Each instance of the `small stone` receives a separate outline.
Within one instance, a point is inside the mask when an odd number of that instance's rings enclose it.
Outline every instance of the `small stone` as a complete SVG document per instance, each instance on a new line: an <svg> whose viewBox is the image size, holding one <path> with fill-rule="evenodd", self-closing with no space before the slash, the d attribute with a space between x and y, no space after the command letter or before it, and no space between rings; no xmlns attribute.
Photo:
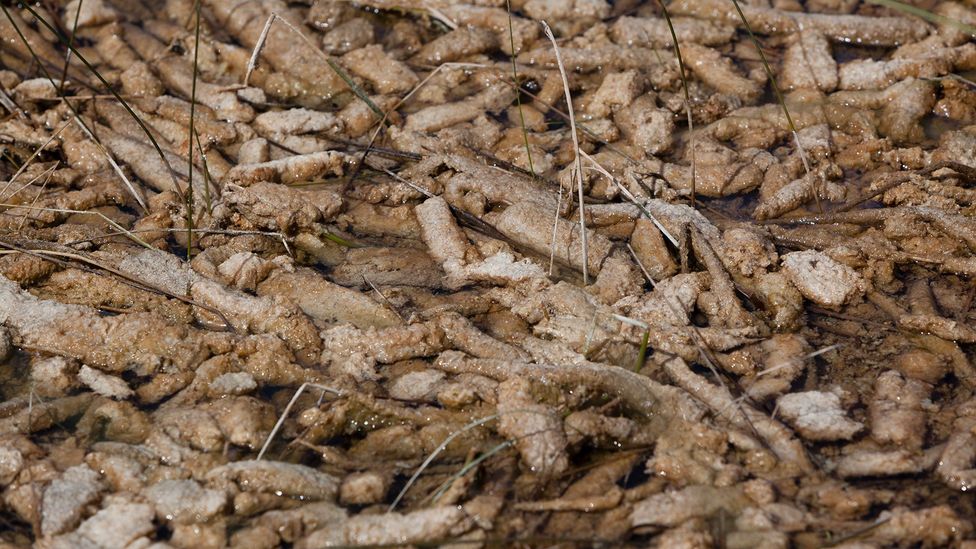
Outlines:
<svg viewBox="0 0 976 549"><path fill-rule="evenodd" d="M0 487L4 487L12 482L20 471L23 466L23 457L20 451L15 448L5 446L0 448Z"/></svg>
<svg viewBox="0 0 976 549"><path fill-rule="evenodd" d="M244 372L231 372L219 376L210 382L209 388L211 393L216 396L225 395L241 395L251 392L257 388L257 383L251 374Z"/></svg>
<svg viewBox="0 0 976 549"><path fill-rule="evenodd" d="M133 392L125 381L120 378L103 373L83 364L78 373L78 380L98 394L107 397L121 400L126 399L133 395Z"/></svg>
<svg viewBox="0 0 976 549"><path fill-rule="evenodd" d="M235 482L242 491L270 493L291 497L300 497L312 500L323 500L334 501L338 491L338 482L333 476L303 465L281 462L245 460L218 467L208 472L207 479L212 482L227 481Z"/></svg>
<svg viewBox="0 0 976 549"><path fill-rule="evenodd" d="M376 472L368 471L353 473L344 478L340 490L340 503L344 505L368 505L380 502L385 498L389 485L388 478Z"/></svg>
<svg viewBox="0 0 976 549"><path fill-rule="evenodd" d="M42 506L41 532L45 535L53 535L62 533L72 529L79 521L85 507L96 500L101 489L101 485L98 474L86 465L79 465L67 469L61 477L53 481L44 492Z"/></svg>
<svg viewBox="0 0 976 549"><path fill-rule="evenodd" d="M787 394L777 400L778 414L794 427L800 435L809 440L826 441L849 440L864 427L861 423L848 419L840 405L840 399L836 394L817 391L811 391Z"/></svg>
<svg viewBox="0 0 976 549"><path fill-rule="evenodd" d="M423 370L425 371L410 372L397 378L389 385L388 389L390 397L398 399L415 401L424 400L436 389L446 376L444 373L436 370Z"/></svg>
<svg viewBox="0 0 976 549"><path fill-rule="evenodd" d="M836 261L823 252L808 250L794 252L784 255L782 261L784 271L803 296L807 299L828 308L837 308L849 302L864 291L864 282L858 273L849 267Z"/></svg>
<svg viewBox="0 0 976 549"><path fill-rule="evenodd" d="M165 480L150 487L144 492L147 498L155 507L157 515L162 519L178 523L194 523L207 521L222 511L226 503L226 497L223 492L203 488L197 482L190 480Z"/></svg>
<svg viewBox="0 0 976 549"><path fill-rule="evenodd" d="M106 549L122 548L127 546L133 541L154 531L152 508L146 504L124 503L114 503L103 509L87 520L79 527L76 533L93 542L96 546Z"/></svg>

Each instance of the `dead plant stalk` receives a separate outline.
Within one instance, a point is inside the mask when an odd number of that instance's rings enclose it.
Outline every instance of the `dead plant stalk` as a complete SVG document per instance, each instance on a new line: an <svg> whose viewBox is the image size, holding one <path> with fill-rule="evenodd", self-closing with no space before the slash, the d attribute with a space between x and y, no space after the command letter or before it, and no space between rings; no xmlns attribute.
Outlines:
<svg viewBox="0 0 976 549"><path fill-rule="evenodd" d="M585 218L582 162L574 112L568 79L562 60L560 50L550 27L545 21L541 21L545 34L552 44L555 54L557 63L562 80L567 106L567 111L570 119L571 133L575 150L573 174L577 184L578 196L579 222L581 235L583 278L584 285L589 284L588 261L588 251Z"/></svg>

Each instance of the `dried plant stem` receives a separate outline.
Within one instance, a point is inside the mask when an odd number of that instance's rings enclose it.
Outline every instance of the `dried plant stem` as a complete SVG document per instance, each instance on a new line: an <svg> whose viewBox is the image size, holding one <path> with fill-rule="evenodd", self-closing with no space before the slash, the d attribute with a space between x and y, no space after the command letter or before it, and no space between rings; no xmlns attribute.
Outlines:
<svg viewBox="0 0 976 549"><path fill-rule="evenodd" d="M663 0L657 0L672 38L673 47L678 65L684 96L688 127L689 127L689 145L691 149L691 204L694 208L696 204L696 183L697 175L696 170L697 166L696 159L696 145L690 95L685 64L684 63L677 37L669 12Z"/></svg>
<svg viewBox="0 0 976 549"><path fill-rule="evenodd" d="M39 14L26 2L22 0L18 3L46 29L51 33L74 54L99 81L105 88L123 107L134 120L149 140L167 169L168 174L172 180L175 189L180 193L174 172L156 139L143 121L136 114L131 107L114 89L86 58L63 36L61 32ZM11 15L5 4L0 3L0 8L17 33L19 38L29 50L38 67L53 86L57 87L56 83ZM79 119L81 114L70 102L65 101L69 108Z"/></svg>
<svg viewBox="0 0 976 549"><path fill-rule="evenodd" d="M511 6L511 0L506 0L506 6L508 18L509 38L511 52L511 59L513 74L513 82L516 92L516 103L519 114L522 133L530 172L535 178L536 174L534 168L522 104L520 95L520 87L518 77L514 36L513 20Z"/></svg>
<svg viewBox="0 0 976 549"><path fill-rule="evenodd" d="M501 414L497 413L476 420L469 423L459 430L453 432L440 443L428 456L417 469L388 508L387 512L393 512L399 503L416 481L422 473L445 448L455 439L459 436L489 422L499 418Z"/></svg>
<svg viewBox="0 0 976 549"><path fill-rule="evenodd" d="M776 81L774 73L771 68L761 44L758 40L753 31L751 25L741 9L738 0L731 0L736 10L746 29L751 41L758 52L762 64L779 103L784 112L787 122L795 141L796 146L806 173L810 173L811 170L794 122L781 91ZM819 206L819 193L815 193L815 195Z"/></svg>
<svg viewBox="0 0 976 549"><path fill-rule="evenodd" d="M0 246L14 252L30 255L70 267L70 263L56 259L61 258L69 259L92 266L117 276L125 283L136 288L157 293L205 310L217 315L230 331L236 331L234 327L223 313L217 308L197 302L190 298L161 288L130 274L125 273L113 267L79 253L65 252L43 249L26 249L0 240Z"/></svg>
<svg viewBox="0 0 976 549"><path fill-rule="evenodd" d="M260 461L279 430L282 426L292 408L306 388L311 387L320 389L324 392L329 392L341 396L342 392L327 386L309 382L305 382L298 388L292 398L286 406L266 440L255 459Z"/></svg>
<svg viewBox="0 0 976 549"><path fill-rule="evenodd" d="M668 239L676 248L680 246L678 240L648 211L644 207L630 191L620 183L617 179L585 152L581 152L584 158L593 164L594 168L616 186L620 192L640 210Z"/></svg>
<svg viewBox="0 0 976 549"><path fill-rule="evenodd" d="M55 133L50 136L48 140L34 151L28 159L24 162L7 182L2 191L0 191L0 197L5 200L16 194L16 192L8 196L6 194L10 186L26 169L43 150L59 136L70 123L70 121L63 124Z"/></svg>
<svg viewBox="0 0 976 549"><path fill-rule="evenodd" d="M883 6L912 15L922 18L932 23L950 25L971 35L971 38L976 36L976 27L965 23L956 19L936 14L928 10L896 0L865 0L869 3Z"/></svg>
<svg viewBox="0 0 976 549"><path fill-rule="evenodd" d="M545 34L552 43L563 84L575 153L574 162L575 166L573 170L577 184L578 196L579 220L582 251L583 281L584 285L589 285L588 258L588 247L586 231L584 203L582 162L572 101L568 79L562 60L559 48L551 29L546 22L542 21Z"/></svg>
<svg viewBox="0 0 976 549"><path fill-rule="evenodd" d="M303 42L325 61L328 66L345 82L352 92L370 108L377 115L385 118L384 113L338 64L322 51L303 33L288 21L275 13L271 13L261 33L249 59L244 80L245 86L249 80L250 75L257 64L257 60L270 31L272 24L277 21L281 23L300 37Z"/></svg>
<svg viewBox="0 0 976 549"><path fill-rule="evenodd" d="M187 246L186 253L188 262L192 258L194 213L193 176L193 145L195 133L194 129L198 72L200 33L200 0L197 0L194 5L196 19L191 91L190 112L188 127L188 139L187 143L188 163L187 211L186 215L187 223Z"/></svg>
<svg viewBox="0 0 976 549"><path fill-rule="evenodd" d="M60 166L60 160L58 160L49 168L44 173L45 177L42 185L39 191L35 196L30 205L29 208L33 208L43 192L45 191L46 186L54 172ZM24 212L21 221L18 226L18 231L22 230L28 218L28 211Z"/></svg>

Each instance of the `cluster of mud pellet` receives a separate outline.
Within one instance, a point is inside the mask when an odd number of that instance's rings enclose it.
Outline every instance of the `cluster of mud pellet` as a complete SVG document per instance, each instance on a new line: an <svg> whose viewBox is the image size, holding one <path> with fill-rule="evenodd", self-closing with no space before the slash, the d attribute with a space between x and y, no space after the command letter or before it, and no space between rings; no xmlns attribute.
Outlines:
<svg viewBox="0 0 976 549"><path fill-rule="evenodd" d="M939 25L861 0L740 0L748 29L732 0L675 0L669 4L673 35L657 2L589 0L360 0L51 0L27 5L3 3L0 36L0 545L54 548L428 546L448 543L474 547L976 547L976 311L976 5L970 0L924 2Z"/></svg>

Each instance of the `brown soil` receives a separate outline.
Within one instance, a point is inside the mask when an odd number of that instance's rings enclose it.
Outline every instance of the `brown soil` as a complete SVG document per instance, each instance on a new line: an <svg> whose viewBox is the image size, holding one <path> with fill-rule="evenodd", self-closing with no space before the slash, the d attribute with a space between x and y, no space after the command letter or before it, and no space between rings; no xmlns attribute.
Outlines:
<svg viewBox="0 0 976 549"><path fill-rule="evenodd" d="M3 6L0 39L0 547L519 547L976 547L976 367L976 43L972 0L917 3L938 18L922 19L858 0L751 0L740 3L748 30L732 0L676 0L668 4L674 36L657 2L585 0L394 1L54 0Z"/></svg>

